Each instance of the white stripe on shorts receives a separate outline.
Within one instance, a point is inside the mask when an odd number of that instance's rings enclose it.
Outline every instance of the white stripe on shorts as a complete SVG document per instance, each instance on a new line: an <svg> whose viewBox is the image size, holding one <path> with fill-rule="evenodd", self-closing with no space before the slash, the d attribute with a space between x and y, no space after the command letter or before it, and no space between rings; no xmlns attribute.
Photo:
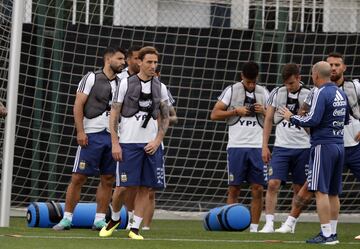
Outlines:
<svg viewBox="0 0 360 249"><path fill-rule="evenodd" d="M313 170L312 171L311 186L310 190L318 190L318 184L319 176L321 161L321 146L320 144L315 147L314 162Z"/></svg>
<svg viewBox="0 0 360 249"><path fill-rule="evenodd" d="M81 146L79 145L77 149L76 156L75 155L75 160L72 172L76 172L77 168L78 168L80 155L81 150Z"/></svg>

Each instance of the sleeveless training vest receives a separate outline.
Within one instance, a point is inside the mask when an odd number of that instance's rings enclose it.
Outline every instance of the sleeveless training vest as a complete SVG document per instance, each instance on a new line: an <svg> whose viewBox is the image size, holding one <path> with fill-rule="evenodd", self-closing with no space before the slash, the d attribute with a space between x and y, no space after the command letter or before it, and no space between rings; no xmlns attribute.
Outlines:
<svg viewBox="0 0 360 249"><path fill-rule="evenodd" d="M90 92L84 107L84 116L89 119L91 119L101 115L106 111L110 111L110 107L109 102L112 98L112 90L111 85L109 80L102 70L94 71L95 77L94 84ZM116 76L116 84L118 84L118 80Z"/></svg>
<svg viewBox="0 0 360 249"><path fill-rule="evenodd" d="M277 102L279 107L287 107L290 103L289 102L288 92L285 86L283 86L278 88L277 93ZM298 110L303 104L306 98L310 92L310 90L302 85L298 91L298 96L297 100L298 104L298 108L294 108L296 109L293 111L297 112L292 114L296 115ZM283 120L283 116L280 116L278 108L276 108L274 115L274 124L278 124Z"/></svg>
<svg viewBox="0 0 360 249"><path fill-rule="evenodd" d="M246 97L246 91L244 86L242 82L237 82L231 86L231 98L230 102L229 107L228 109L232 109L236 107L244 106ZM266 89L262 86L256 84L254 92L255 99L255 103L260 103L258 104L264 105L264 98ZM228 125L233 125L237 123L241 118L240 116L235 116L226 120ZM264 115L259 114L255 114L255 115L260 126L263 127L264 119Z"/></svg>
<svg viewBox="0 0 360 249"><path fill-rule="evenodd" d="M136 75L128 77L127 81L128 83L128 88L126 94L125 94L121 112L123 117L131 117L135 115L139 110L144 111L152 115L153 119L157 119L160 110L161 92L161 82L155 77L152 78L151 83L151 94L146 94L142 93L142 88L140 78ZM139 102L141 100L148 100L151 99L152 103L151 107L147 108L140 107Z"/></svg>
<svg viewBox="0 0 360 249"><path fill-rule="evenodd" d="M359 119L360 119L360 114L359 101L357 97L357 95L358 97L355 85L353 81L344 81L344 83L340 86L347 96L348 98L349 105L351 110L351 114L354 118Z"/></svg>

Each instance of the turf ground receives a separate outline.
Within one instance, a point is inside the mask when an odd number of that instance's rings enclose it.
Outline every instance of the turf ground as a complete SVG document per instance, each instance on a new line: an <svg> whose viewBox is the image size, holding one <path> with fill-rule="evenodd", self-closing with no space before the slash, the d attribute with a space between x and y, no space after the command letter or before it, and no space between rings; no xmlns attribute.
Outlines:
<svg viewBox="0 0 360 249"><path fill-rule="evenodd" d="M147 249L176 249L180 248L193 249L235 249L248 248L254 249L261 248L271 249L280 248L289 248L293 249L304 248L318 248L325 245L311 245L305 244L304 240L318 233L319 229L318 223L298 223L296 234L254 234L247 232L210 232L203 229L201 221L172 220L155 220L150 231L142 231L145 241L135 241L127 239L127 232L123 230L115 232L111 238L99 238L98 233L87 229L72 229L69 231L57 232L50 229L38 228L28 228L26 223L25 218L12 218L10 228L0 228L0 248L3 249L70 249L101 249L105 248ZM338 224L338 231L340 244L331 247L337 248L360 249L360 241L354 240L354 236L360 234L360 223L358 224Z"/></svg>

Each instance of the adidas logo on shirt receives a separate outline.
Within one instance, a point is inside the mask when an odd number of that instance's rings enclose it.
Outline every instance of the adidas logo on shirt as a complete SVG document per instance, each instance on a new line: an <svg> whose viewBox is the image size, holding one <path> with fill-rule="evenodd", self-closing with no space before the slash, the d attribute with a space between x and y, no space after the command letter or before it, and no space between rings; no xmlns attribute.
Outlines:
<svg viewBox="0 0 360 249"><path fill-rule="evenodd" d="M345 106L346 104L346 102L344 98L337 89L336 94L336 95L334 99L333 105L334 107Z"/></svg>

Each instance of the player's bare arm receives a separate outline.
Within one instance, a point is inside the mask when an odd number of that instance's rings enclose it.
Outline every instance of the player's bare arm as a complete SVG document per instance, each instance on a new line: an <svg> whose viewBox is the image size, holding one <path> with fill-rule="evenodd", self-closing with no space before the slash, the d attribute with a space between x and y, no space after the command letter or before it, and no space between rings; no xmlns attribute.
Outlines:
<svg viewBox="0 0 360 249"><path fill-rule="evenodd" d="M170 106L169 109L169 126L170 126L174 125L178 123L178 118L174 107L172 106Z"/></svg>
<svg viewBox="0 0 360 249"><path fill-rule="evenodd" d="M6 117L7 115L7 110L4 105L0 102L0 117Z"/></svg>
<svg viewBox="0 0 360 249"><path fill-rule="evenodd" d="M249 109L243 106L242 107L238 107L231 109L228 110L227 106L221 101L218 101L215 105L211 113L211 114L210 118L213 120L224 120L230 117L235 116L246 116L250 115L250 113Z"/></svg>
<svg viewBox="0 0 360 249"><path fill-rule="evenodd" d="M79 92L76 95L76 97L73 110L75 126L77 133L77 143L82 147L87 146L88 144L88 138L84 130L83 122L84 116L84 107L88 97L86 94Z"/></svg>
<svg viewBox="0 0 360 249"><path fill-rule="evenodd" d="M265 164L269 163L269 162L271 158L271 154L268 145L270 134L271 134L273 119L275 111L275 108L272 106L268 106L266 110L266 114L264 120L263 134L262 149L262 157L263 161Z"/></svg>
<svg viewBox="0 0 360 249"><path fill-rule="evenodd" d="M156 137L155 140L149 142L144 148L146 153L151 154L151 155L155 153L158 148L163 140L169 126L169 107L167 103L161 101L160 106L160 118L158 121L158 132Z"/></svg>
<svg viewBox="0 0 360 249"><path fill-rule="evenodd" d="M122 151L119 143L118 130L119 121L122 105L122 103L114 102L111 107L110 115L109 120L109 127L111 136L112 146L112 154L113 158L117 161L121 161L122 159Z"/></svg>

